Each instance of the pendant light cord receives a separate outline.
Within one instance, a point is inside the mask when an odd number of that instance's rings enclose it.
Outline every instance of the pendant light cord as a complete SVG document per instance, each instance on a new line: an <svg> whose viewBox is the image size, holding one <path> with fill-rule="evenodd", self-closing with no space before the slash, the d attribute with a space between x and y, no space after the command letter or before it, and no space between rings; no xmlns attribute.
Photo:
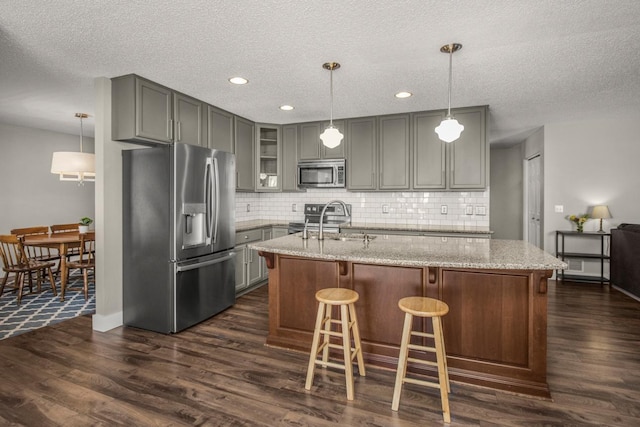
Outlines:
<svg viewBox="0 0 640 427"><path fill-rule="evenodd" d="M333 66L330 71L330 126L333 126L332 118L333 112L333 80L332 75L333 77Z"/></svg>
<svg viewBox="0 0 640 427"><path fill-rule="evenodd" d="M452 62L453 48L454 48L453 44L449 44L449 75L448 96L448 112L447 117L451 116L450 110L451 100L452 78Z"/></svg>
<svg viewBox="0 0 640 427"><path fill-rule="evenodd" d="M84 117L80 116L80 151L82 154L83 150L83 118Z"/></svg>

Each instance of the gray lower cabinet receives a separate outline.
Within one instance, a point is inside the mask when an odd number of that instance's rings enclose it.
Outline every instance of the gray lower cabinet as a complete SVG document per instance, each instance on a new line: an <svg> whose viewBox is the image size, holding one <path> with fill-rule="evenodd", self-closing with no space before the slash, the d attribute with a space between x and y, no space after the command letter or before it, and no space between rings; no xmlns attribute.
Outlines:
<svg viewBox="0 0 640 427"><path fill-rule="evenodd" d="M162 142L168 143L173 142L173 131L172 127L173 113L173 93L171 89L147 80L135 75L131 74L112 79L112 136L114 140L145 143Z"/></svg>
<svg viewBox="0 0 640 427"><path fill-rule="evenodd" d="M445 116L445 112L424 112L412 114L413 138L413 189L446 189L446 153L447 143L441 141L434 130L440 123Z"/></svg>
<svg viewBox="0 0 640 427"><path fill-rule="evenodd" d="M268 269L266 265L266 260L258 255L257 251L255 251L255 256L257 256L259 260L260 264L261 276L261 280L268 280ZM273 235L272 228L266 228L262 230L263 239L262 237L263 242L264 241L272 239Z"/></svg>
<svg viewBox="0 0 640 427"><path fill-rule="evenodd" d="M347 120L347 136L349 142L347 146L347 180L346 185L349 190L373 190L377 189L377 184L376 180L377 174L377 140L376 117L368 117L364 118L352 119Z"/></svg>
<svg viewBox="0 0 640 427"><path fill-rule="evenodd" d="M209 148L216 149L232 153L234 153L234 116L233 114L210 105L207 105L207 130L207 145Z"/></svg>
<svg viewBox="0 0 640 427"><path fill-rule="evenodd" d="M288 226L273 226L272 229L272 237L273 239L285 236L289 234L288 231Z"/></svg>
<svg viewBox="0 0 640 427"><path fill-rule="evenodd" d="M485 189L487 184L488 162L488 153L486 141L486 107L459 109L455 111L455 118L466 127L459 139L449 144L450 155L449 160L449 177L448 188L453 189Z"/></svg>
<svg viewBox="0 0 640 427"><path fill-rule="evenodd" d="M236 245L235 249L236 253L235 285L236 293L240 292L247 288L248 284L247 264L248 260L247 251L248 249L246 244L241 245Z"/></svg>
<svg viewBox="0 0 640 427"><path fill-rule="evenodd" d="M282 191L298 191L297 180L298 147L298 125L282 125Z"/></svg>
<svg viewBox="0 0 640 427"><path fill-rule="evenodd" d="M410 128L410 114L400 114L398 115L392 115L382 116L378 118L379 151L378 188L381 190L401 190L410 188L410 151L411 147Z"/></svg>
<svg viewBox="0 0 640 427"><path fill-rule="evenodd" d="M250 249L247 245L250 243L263 240L263 229L260 228L251 230L239 232L236 233L236 245L235 249L237 253L236 264L236 293L243 292L259 282L263 281L263 262L255 250Z"/></svg>
<svg viewBox="0 0 640 427"><path fill-rule="evenodd" d="M236 156L236 189L240 191L254 191L254 179L256 170L255 163L255 127L253 122L238 116L234 116L234 133L235 137L234 152Z"/></svg>
<svg viewBox="0 0 640 427"><path fill-rule="evenodd" d="M346 143L345 124L345 120L335 120L333 123L345 137L340 145L331 149L324 146L321 141L320 136L324 131L329 122L316 122L304 123L299 125L299 160L315 160L324 159L345 158L345 148Z"/></svg>
<svg viewBox="0 0 640 427"><path fill-rule="evenodd" d="M174 93L174 141L191 145L206 146L206 141L202 133L206 128L203 123L206 118L204 114L204 108L205 104L196 99L180 93Z"/></svg>

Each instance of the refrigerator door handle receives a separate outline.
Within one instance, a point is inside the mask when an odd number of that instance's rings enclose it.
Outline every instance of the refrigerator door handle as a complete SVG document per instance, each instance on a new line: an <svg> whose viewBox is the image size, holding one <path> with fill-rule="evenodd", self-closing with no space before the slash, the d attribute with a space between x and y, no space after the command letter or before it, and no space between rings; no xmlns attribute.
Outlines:
<svg viewBox="0 0 640 427"><path fill-rule="evenodd" d="M176 265L176 272L182 272L197 269L199 269L203 267L212 265L220 263L231 259L237 255L237 252L230 252L229 254L219 258L213 259L198 263L194 263L185 265Z"/></svg>
<svg viewBox="0 0 640 427"><path fill-rule="evenodd" d="M219 218L220 204L220 196L219 181L220 177L219 174L218 159L214 157L213 160L214 172L215 202L215 215L213 235L213 243L217 243L218 231Z"/></svg>
<svg viewBox="0 0 640 427"><path fill-rule="evenodd" d="M206 234L208 242L209 245L212 231L212 198L211 194L212 188L212 163L211 158L207 158L206 161L205 186L205 192L206 214Z"/></svg>

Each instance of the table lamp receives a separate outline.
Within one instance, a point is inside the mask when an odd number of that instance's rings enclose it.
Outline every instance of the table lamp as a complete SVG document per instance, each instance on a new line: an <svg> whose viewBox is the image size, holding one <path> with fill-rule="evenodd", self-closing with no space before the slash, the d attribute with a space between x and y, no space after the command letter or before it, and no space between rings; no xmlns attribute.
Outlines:
<svg viewBox="0 0 640 427"><path fill-rule="evenodd" d="M604 233L603 226L602 228L602 223L603 219L607 219L611 218L611 214L607 205L598 205L593 208L591 215L591 218L598 219L600 219L600 227L598 231L600 233Z"/></svg>

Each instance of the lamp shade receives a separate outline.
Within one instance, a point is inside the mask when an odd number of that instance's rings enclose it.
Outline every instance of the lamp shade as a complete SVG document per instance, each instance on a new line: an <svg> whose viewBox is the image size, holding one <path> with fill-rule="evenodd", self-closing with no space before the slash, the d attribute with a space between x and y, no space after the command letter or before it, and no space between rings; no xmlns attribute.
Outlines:
<svg viewBox="0 0 640 427"><path fill-rule="evenodd" d="M73 152L54 152L51 165L51 173L60 175L60 181L95 181L95 156L93 153Z"/></svg>
<svg viewBox="0 0 640 427"><path fill-rule="evenodd" d="M339 146L343 138L343 134L341 134L339 130L334 126L330 125L325 130L320 136L324 146L328 148L335 148Z"/></svg>
<svg viewBox="0 0 640 427"><path fill-rule="evenodd" d="M464 129L464 126L459 123L455 118L447 116L435 130L441 140L448 143L452 142L456 140L460 137L461 133Z"/></svg>
<svg viewBox="0 0 640 427"><path fill-rule="evenodd" d="M607 219L611 218L611 214L607 205L596 205L598 206L594 206L593 211L592 209L591 217L595 219Z"/></svg>

